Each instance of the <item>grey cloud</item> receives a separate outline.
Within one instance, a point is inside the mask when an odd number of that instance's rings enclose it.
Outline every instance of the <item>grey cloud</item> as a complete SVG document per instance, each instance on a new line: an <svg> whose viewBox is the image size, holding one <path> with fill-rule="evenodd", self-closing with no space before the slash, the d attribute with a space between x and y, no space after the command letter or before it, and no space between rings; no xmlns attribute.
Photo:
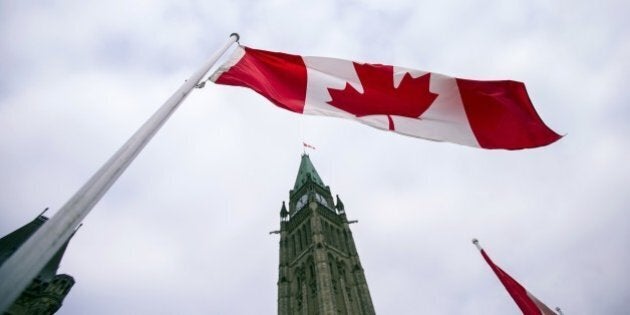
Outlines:
<svg viewBox="0 0 630 315"><path fill-rule="evenodd" d="M303 140L319 148L310 155L324 181L343 198L349 216L361 220L353 229L378 313L386 314L517 314L515 305L469 241L477 236L497 263L549 306L561 305L567 314L624 314L628 306L629 225L627 187L629 178L627 128L625 120L627 57L625 3L611 1L597 5L585 1L508 3L493 0L485 3L388 2L295 4L284 1L262 2L117 2L3 3L0 12L0 175L0 234L5 234L33 218L45 205L57 210L74 192L232 31L240 31L243 44L265 49L387 63L479 79L510 78L525 81L542 117L556 130L569 135L550 147L519 152L485 151L398 136L339 119L299 116L276 108L251 91L212 85L194 92L93 211L69 247L61 268L78 280L59 314L153 314L274 314L276 305L277 239L266 233L277 228L281 201L287 199L297 171Z"/></svg>

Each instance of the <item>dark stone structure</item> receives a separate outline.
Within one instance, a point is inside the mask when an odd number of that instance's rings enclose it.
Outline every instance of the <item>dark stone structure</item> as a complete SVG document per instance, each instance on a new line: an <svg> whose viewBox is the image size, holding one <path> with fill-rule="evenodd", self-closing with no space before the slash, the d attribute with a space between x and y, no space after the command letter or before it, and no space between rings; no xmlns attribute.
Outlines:
<svg viewBox="0 0 630 315"><path fill-rule="evenodd" d="M309 315L314 314L328 315L347 314L375 314L367 283L349 226L344 206L338 196L335 204L329 187L324 184L311 162L309 156L303 154L294 187L290 192L288 210L284 201L280 213L281 218L280 229L280 255L278 289L278 315L299 314Z"/></svg>
<svg viewBox="0 0 630 315"><path fill-rule="evenodd" d="M22 293L9 309L4 313L7 315L38 314L36 315L54 314L61 306L63 300L69 292L75 282L72 276L64 274L57 275L60 262L67 247L69 239L51 259L32 282ZM0 239L0 266L38 229L49 219L40 214L36 219Z"/></svg>

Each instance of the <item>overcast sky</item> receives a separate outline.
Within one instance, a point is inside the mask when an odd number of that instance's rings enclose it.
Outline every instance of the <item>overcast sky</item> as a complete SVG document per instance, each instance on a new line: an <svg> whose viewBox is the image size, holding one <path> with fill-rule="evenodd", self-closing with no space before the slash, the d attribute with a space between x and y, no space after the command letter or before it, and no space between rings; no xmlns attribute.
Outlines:
<svg viewBox="0 0 630 315"><path fill-rule="evenodd" d="M211 84L193 93L88 216L67 250L59 272L71 274L77 281L58 314L275 314L277 301L278 236L267 233L279 227L279 210L294 182L304 140L318 149L309 154L324 182L343 199L349 217L360 221L352 227L377 314L520 314L516 306L469 240L477 236L494 261L550 307L561 306L566 314L627 314L630 307L630 183L629 142L630 22L628 1L427 1L301 2L277 1L0 1L0 235L5 235L33 219L46 206L51 216L233 32L239 32L244 45L271 50L397 65L472 79L511 79L525 82L538 112L550 127L566 137L548 147L514 152L485 150L415 139L374 129L352 121L322 117L304 117L279 109L250 90Z"/></svg>

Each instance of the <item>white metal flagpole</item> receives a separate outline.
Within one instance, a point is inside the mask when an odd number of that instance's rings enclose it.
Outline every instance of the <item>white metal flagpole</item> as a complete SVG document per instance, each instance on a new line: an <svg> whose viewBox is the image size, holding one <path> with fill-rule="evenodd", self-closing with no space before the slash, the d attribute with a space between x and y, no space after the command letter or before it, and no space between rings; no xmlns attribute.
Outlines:
<svg viewBox="0 0 630 315"><path fill-rule="evenodd" d="M14 301L31 282L65 242L94 206L129 165L203 77L232 44L238 41L240 35L233 33L225 44L165 102L131 137L67 202L55 215L38 229L0 268L0 314L4 314Z"/></svg>

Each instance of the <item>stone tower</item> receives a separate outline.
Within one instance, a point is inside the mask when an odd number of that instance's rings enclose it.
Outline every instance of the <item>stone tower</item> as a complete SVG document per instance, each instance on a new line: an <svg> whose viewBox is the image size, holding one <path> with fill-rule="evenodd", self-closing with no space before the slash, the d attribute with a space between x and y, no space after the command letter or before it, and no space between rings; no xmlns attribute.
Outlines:
<svg viewBox="0 0 630 315"><path fill-rule="evenodd" d="M283 201L280 213L280 255L278 289L278 315L309 314L331 315L344 314L375 314L367 283L349 226L344 207L338 196L335 204L329 187L324 184L307 155L303 154L295 184L290 193L288 208Z"/></svg>
<svg viewBox="0 0 630 315"><path fill-rule="evenodd" d="M38 275L4 314L9 315L36 314L40 315L53 314L61 307L63 300L68 293L75 282L72 276L56 273L69 241L68 240L42 269ZM37 218L11 233L5 236L0 239L0 266L38 229L49 219L40 214Z"/></svg>

